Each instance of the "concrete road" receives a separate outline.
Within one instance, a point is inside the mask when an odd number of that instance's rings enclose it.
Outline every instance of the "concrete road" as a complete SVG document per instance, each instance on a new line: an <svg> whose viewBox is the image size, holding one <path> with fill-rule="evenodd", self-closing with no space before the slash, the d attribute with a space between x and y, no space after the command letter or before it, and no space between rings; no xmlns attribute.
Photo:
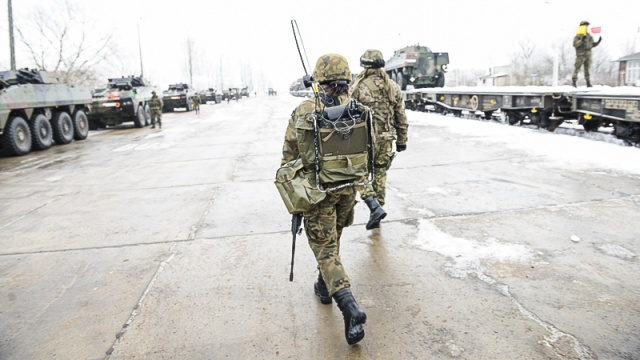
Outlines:
<svg viewBox="0 0 640 360"><path fill-rule="evenodd" d="M387 217L378 231L365 231L368 209L358 202L355 225L344 230L340 253L353 283L353 293L368 317L365 340L349 347L344 339L342 316L335 305L322 305L312 292L316 266L303 234L298 238L294 282L288 282L291 252L290 219L273 183L287 120L298 99L286 95L245 98L237 102L202 106L201 114L178 112L163 115L163 129L122 127L91 132L89 139L21 157L0 157L0 359L617 359L640 359L640 239L640 166L630 171L624 164L640 164L640 149L492 123L408 111L410 136L408 150L397 157L388 178ZM593 163L583 159L607 153L607 162ZM567 148L559 154L543 152L559 144ZM494 134L507 128L508 137Z"/></svg>

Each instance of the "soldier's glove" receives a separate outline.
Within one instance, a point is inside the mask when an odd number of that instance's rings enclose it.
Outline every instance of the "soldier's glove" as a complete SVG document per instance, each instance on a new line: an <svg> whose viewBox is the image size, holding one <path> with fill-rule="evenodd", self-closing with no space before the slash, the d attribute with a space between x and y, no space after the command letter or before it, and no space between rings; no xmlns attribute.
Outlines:
<svg viewBox="0 0 640 360"><path fill-rule="evenodd" d="M407 145L405 144L396 144L396 148L397 152L401 152L406 150L407 149Z"/></svg>

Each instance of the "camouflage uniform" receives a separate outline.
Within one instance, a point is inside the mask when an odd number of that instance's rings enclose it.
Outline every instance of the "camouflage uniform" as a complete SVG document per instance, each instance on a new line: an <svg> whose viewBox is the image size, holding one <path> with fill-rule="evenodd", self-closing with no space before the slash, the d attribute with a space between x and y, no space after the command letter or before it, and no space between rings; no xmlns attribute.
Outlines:
<svg viewBox="0 0 640 360"><path fill-rule="evenodd" d="M199 95L195 95L193 98L194 110L195 108L196 114L199 114L200 107L200 103L201 103Z"/></svg>
<svg viewBox="0 0 640 360"><path fill-rule="evenodd" d="M341 289L350 287L350 282L339 256L340 238L343 228L349 226L353 223L356 192L353 187L347 187L327 194L326 198L313 209L304 213L304 220L305 232L310 246L317 260L318 267L327 286L330 296ZM308 122L307 115L312 113L316 110L315 99L306 99L291 114L286 132L281 163L283 165L299 156L298 138L302 138L299 132L308 130L300 130L301 124ZM341 105L348 101L348 96L340 96L339 101ZM305 164L305 168L309 171L315 171L312 164ZM323 184L328 188L337 184Z"/></svg>
<svg viewBox="0 0 640 360"><path fill-rule="evenodd" d="M588 22L584 21L581 22L573 41L573 45L576 50L576 55L575 68L572 77L573 85L576 86L576 81L577 81L580 68L584 66L584 77L589 87L591 86L590 79L591 53L591 49L599 45L602 39L601 36L595 43L593 38L587 31Z"/></svg>
<svg viewBox="0 0 640 360"><path fill-rule="evenodd" d="M374 179L373 186L367 186L360 191L362 200L370 196L376 196L380 205L385 205L386 174L391 165L393 157L393 141L395 140L398 147L406 146L407 140L408 123L406 118L403 95L397 84L390 80L382 68L367 68L357 76L352 88L352 97L373 110L375 141L375 152ZM375 50L368 50L364 56ZM377 57L383 58L380 52Z"/></svg>
<svg viewBox="0 0 640 360"><path fill-rule="evenodd" d="M339 255L340 239L343 228L352 224L354 216L354 208L356 201L356 189L351 185L337 190L327 191L326 197L309 211L304 212L304 225L309 244L315 256L320 273L318 279L314 284L314 291L323 304L330 304L334 299L343 314L345 339L349 345L355 344L364 338L364 326L366 322L366 314L359 307L350 289L351 285ZM323 95L312 99L304 100L292 113L286 133L283 149L282 164L300 157L305 171L315 171L316 157L318 153L315 144L314 124L315 118L310 115L317 111L322 102L325 106L342 105L350 101L348 94L348 85L352 76L346 58L337 54L327 54L320 57L316 63L313 76L323 90ZM338 179L344 178L345 182L334 180L339 182L323 184L326 190L349 181L365 181L364 177L359 180L360 173L350 167L340 168L346 170Z"/></svg>
<svg viewBox="0 0 640 360"><path fill-rule="evenodd" d="M155 92L154 91L152 97L149 103L149 104L151 112L151 116L152 128L155 128L156 118L160 129L162 126L161 121L163 104L162 99L159 98Z"/></svg>

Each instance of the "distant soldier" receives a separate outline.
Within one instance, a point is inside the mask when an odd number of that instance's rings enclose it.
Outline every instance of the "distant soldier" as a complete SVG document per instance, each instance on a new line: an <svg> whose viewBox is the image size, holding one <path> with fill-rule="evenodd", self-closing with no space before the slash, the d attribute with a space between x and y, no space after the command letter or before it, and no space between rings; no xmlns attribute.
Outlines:
<svg viewBox="0 0 640 360"><path fill-rule="evenodd" d="M150 108L151 112L151 117L152 127L150 128L155 128L156 118L160 129L162 127L161 122L163 102L161 98L158 97L155 91L152 91L152 97L149 103Z"/></svg>
<svg viewBox="0 0 640 360"><path fill-rule="evenodd" d="M196 112L196 114L199 114L200 106L201 101L199 95L197 94L193 96L193 100L194 108Z"/></svg>
<svg viewBox="0 0 640 360"><path fill-rule="evenodd" d="M581 67L584 66L584 77L588 87L592 87L590 81L591 51L592 48L598 46L602 40L601 35L596 43L588 32L588 26L591 24L587 21L581 21L573 41L573 45L576 50L576 55L575 68L572 77L572 83L574 87L577 87L578 74Z"/></svg>
<svg viewBox="0 0 640 360"><path fill-rule="evenodd" d="M380 222L387 214L382 207L385 203L385 193L387 172L391 165L394 156L393 143L395 139L397 153L406 150L408 125L405 110L403 96L399 86L391 80L383 69L385 62L380 50L369 49L364 52L360 59L360 64L364 69L356 78L351 88L352 97L373 110L375 140L374 179L373 186L369 185L360 190L362 199L370 209L371 214L365 229L378 228Z"/></svg>

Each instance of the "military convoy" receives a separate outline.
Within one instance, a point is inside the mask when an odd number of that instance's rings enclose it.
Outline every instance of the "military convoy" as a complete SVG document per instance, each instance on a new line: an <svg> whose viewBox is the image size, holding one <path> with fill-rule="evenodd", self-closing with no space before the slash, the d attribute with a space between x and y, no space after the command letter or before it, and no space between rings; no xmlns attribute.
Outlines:
<svg viewBox="0 0 640 360"><path fill-rule="evenodd" d="M67 144L74 140L83 140L87 138L89 130L89 124L87 114L91 100L91 92L89 88L60 83L53 72L24 69L0 72L0 146L9 155L18 156L27 154L32 150L44 150L55 144Z"/></svg>
<svg viewBox="0 0 640 360"><path fill-rule="evenodd" d="M92 109L89 115L89 121L90 129L94 130L108 126L113 126L128 122L133 122L136 128L141 128L150 124L151 118L150 108L148 103L152 96L153 87L147 84L142 77L129 76L109 79L106 88L97 89L93 91L92 96L93 96Z"/></svg>
<svg viewBox="0 0 640 360"><path fill-rule="evenodd" d="M445 74L449 60L448 53L440 52L432 52L429 47L417 45L408 46L395 51L392 57L386 61L384 69L391 79L399 85L402 90L406 90L409 85L416 89L431 87L444 87L445 83Z"/></svg>
<svg viewBox="0 0 640 360"><path fill-rule="evenodd" d="M163 112L173 112L177 108L183 108L187 111L191 111L194 107L193 95L194 96L198 95L184 83L178 83L176 84L169 85L168 89L163 92Z"/></svg>

